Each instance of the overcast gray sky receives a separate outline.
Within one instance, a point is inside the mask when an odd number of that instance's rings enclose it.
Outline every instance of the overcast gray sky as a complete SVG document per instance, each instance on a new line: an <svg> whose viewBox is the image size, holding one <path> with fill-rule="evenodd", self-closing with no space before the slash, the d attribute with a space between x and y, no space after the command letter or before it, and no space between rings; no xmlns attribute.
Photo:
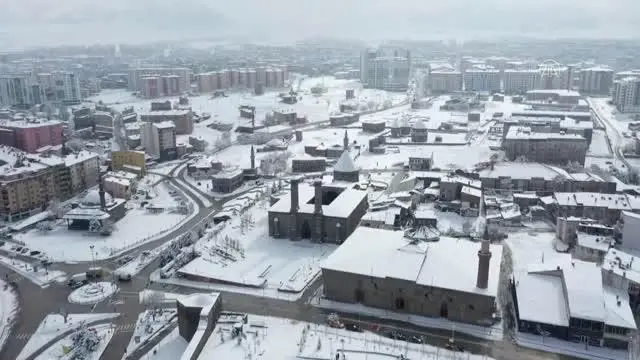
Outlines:
<svg viewBox="0 0 640 360"><path fill-rule="evenodd" d="M0 0L0 47L15 47L52 44L77 44L150 41L237 35L258 41L290 41L316 36L377 41L389 39L445 39L454 37L464 39L511 36L620 38L640 37L640 22L636 19L640 11L640 0L536 0L532 1L500 0L235 0Z"/></svg>

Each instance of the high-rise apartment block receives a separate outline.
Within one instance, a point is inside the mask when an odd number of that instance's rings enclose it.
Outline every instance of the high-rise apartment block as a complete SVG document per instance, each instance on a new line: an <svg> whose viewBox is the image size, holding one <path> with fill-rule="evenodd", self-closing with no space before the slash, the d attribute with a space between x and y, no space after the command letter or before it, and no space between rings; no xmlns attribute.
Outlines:
<svg viewBox="0 0 640 360"><path fill-rule="evenodd" d="M44 103L46 98L43 87L36 83L32 77L28 75L0 75L0 105L23 108L28 108L36 104Z"/></svg>
<svg viewBox="0 0 640 360"><path fill-rule="evenodd" d="M176 96L188 91L190 84L191 70L187 68L137 68L128 70L128 89L132 91L139 91L145 98L152 98L166 96Z"/></svg>
<svg viewBox="0 0 640 360"><path fill-rule="evenodd" d="M255 68L247 68L229 69L196 74L195 77L199 92L203 93L212 92L217 90L236 89L253 89L259 84L266 88L284 88L288 73L285 67L259 67Z"/></svg>
<svg viewBox="0 0 640 360"><path fill-rule="evenodd" d="M633 112L640 112L640 77L631 76L614 82L612 97L612 101L619 111L624 113Z"/></svg>
<svg viewBox="0 0 640 360"><path fill-rule="evenodd" d="M49 121L40 119L21 119L19 120L4 120L0 121L0 144L13 147L31 153L35 153L40 149L46 146L54 146L62 144L63 138L63 129L62 122L53 120Z"/></svg>
<svg viewBox="0 0 640 360"><path fill-rule="evenodd" d="M612 69L601 67L594 67L592 68L582 69L579 74L579 89L582 94L599 95L609 95L613 85L613 77L614 73Z"/></svg>
<svg viewBox="0 0 640 360"><path fill-rule="evenodd" d="M504 93L509 94L522 94L530 90L534 90L537 82L538 71L533 69L529 69L517 70L508 69L504 71L503 76Z"/></svg>
<svg viewBox="0 0 640 360"><path fill-rule="evenodd" d="M463 87L463 78L461 72L453 71L430 71L427 77L427 88L434 94L454 92L457 91L461 91Z"/></svg>
<svg viewBox="0 0 640 360"><path fill-rule="evenodd" d="M381 52L374 52L370 50L366 50L361 57L361 76L364 80L363 85L368 88L372 88L390 91L407 91L411 69L411 55L409 51L401 54L396 50L392 56L385 55Z"/></svg>
<svg viewBox="0 0 640 360"><path fill-rule="evenodd" d="M501 88L500 71L496 69L492 69L478 70L474 69L472 70L468 70L464 72L464 84L466 92L467 91L500 92Z"/></svg>

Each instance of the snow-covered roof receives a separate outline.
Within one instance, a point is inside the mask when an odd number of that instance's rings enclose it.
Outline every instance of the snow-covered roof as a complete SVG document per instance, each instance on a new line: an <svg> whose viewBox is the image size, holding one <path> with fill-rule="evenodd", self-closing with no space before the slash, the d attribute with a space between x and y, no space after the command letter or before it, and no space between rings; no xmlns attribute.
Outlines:
<svg viewBox="0 0 640 360"><path fill-rule="evenodd" d="M481 197L482 193L482 190L468 186L463 186L461 190L461 193L467 194L476 197Z"/></svg>
<svg viewBox="0 0 640 360"><path fill-rule="evenodd" d="M418 207L415 211L413 216L417 219L436 219L438 218L436 213L434 209L432 208L422 207Z"/></svg>
<svg viewBox="0 0 640 360"><path fill-rule="evenodd" d="M571 265L563 268L563 273L565 285L567 293L567 299L571 317L597 321L604 321L605 317L605 312L603 294L603 288L601 278L601 271L597 264L578 260L573 260Z"/></svg>
<svg viewBox="0 0 640 360"><path fill-rule="evenodd" d="M627 291L622 291L609 287L604 288L605 315L605 325L614 326L629 329L636 329L637 327L633 313L629 304L629 297Z"/></svg>
<svg viewBox="0 0 640 360"><path fill-rule="evenodd" d="M585 192L574 192L570 193L566 192L555 192L554 198L559 206L574 206L597 207L601 207L618 210L632 210L626 195L622 194L608 194Z"/></svg>
<svg viewBox="0 0 640 360"><path fill-rule="evenodd" d="M415 129L426 129L426 126L422 118L418 118L416 122L414 123L412 127Z"/></svg>
<svg viewBox="0 0 640 360"><path fill-rule="evenodd" d="M515 279L519 318L522 320L566 327L569 325L569 312L563 291L563 282L561 277L552 275L531 273L520 274L515 273ZM544 294L544 296L539 296L539 294Z"/></svg>
<svg viewBox="0 0 640 360"><path fill-rule="evenodd" d="M594 250L603 252L607 252L608 250L615 241L610 237L599 235L594 235L581 232L578 232L576 241L578 246Z"/></svg>
<svg viewBox="0 0 640 360"><path fill-rule="evenodd" d="M330 204L321 206L324 216L343 218L348 217L361 202L367 200L367 192L350 188L345 188ZM298 184L298 200L299 206L298 211L301 213L313 213L314 209L314 202L308 203L315 197L315 191L313 186L305 183ZM291 193L289 192L269 208L269 212L282 213L289 213L291 206Z"/></svg>
<svg viewBox="0 0 640 360"><path fill-rule="evenodd" d="M86 208L91 207L96 207L100 206L100 195L98 190L92 188L86 195L83 199L80 205ZM112 205L114 201L111 195L106 192L104 194L105 199L105 203L107 206Z"/></svg>
<svg viewBox="0 0 640 360"><path fill-rule="evenodd" d="M480 180L472 179L463 176L455 175L447 175L442 177L441 178L441 183L446 183L444 182L453 183L457 183L462 185L467 186L473 187L479 189L481 188L482 184Z"/></svg>
<svg viewBox="0 0 640 360"><path fill-rule="evenodd" d="M509 130L504 139L511 140L519 139L542 140L550 140L554 139L569 140L573 140L577 141L582 140L587 140L581 135L577 134L565 133L543 132L538 132L532 131L531 127L517 126L512 126Z"/></svg>
<svg viewBox="0 0 640 360"><path fill-rule="evenodd" d="M578 97L582 96L577 91L564 89L538 89L536 90L531 90L527 91L527 94L554 95L563 96L571 96Z"/></svg>
<svg viewBox="0 0 640 360"><path fill-rule="evenodd" d="M175 128L175 125L173 121L161 121L163 122L154 123L154 127L155 125L158 129L162 129Z"/></svg>
<svg viewBox="0 0 640 360"><path fill-rule="evenodd" d="M349 151L343 151L342 155L340 157L333 168L335 173L336 171L339 172L347 173L354 172L358 171L358 168L356 167L350 154Z"/></svg>
<svg viewBox="0 0 640 360"><path fill-rule="evenodd" d="M497 294L502 253L502 245L490 245L491 254L488 286L485 290L476 287L479 244L467 240L453 239L432 243L413 243L404 237L404 232L362 227L358 227L350 237L322 263L323 270L330 270L383 278L394 278L413 282L420 285L471 293L495 297ZM456 262L450 260L453 253L456 257Z"/></svg>
<svg viewBox="0 0 640 360"><path fill-rule="evenodd" d="M231 179L242 175L242 169L236 168L234 169L226 169L217 173L212 175L213 180L214 179Z"/></svg>
<svg viewBox="0 0 640 360"><path fill-rule="evenodd" d="M603 271L611 272L620 277L623 277L636 284L640 284L640 261L635 261L636 256L627 252L614 248L608 250L608 251L601 266Z"/></svg>
<svg viewBox="0 0 640 360"><path fill-rule="evenodd" d="M139 113L141 117L151 117L158 116L156 117L173 116L183 116L187 115L192 111L189 109L175 109L171 110L153 111Z"/></svg>

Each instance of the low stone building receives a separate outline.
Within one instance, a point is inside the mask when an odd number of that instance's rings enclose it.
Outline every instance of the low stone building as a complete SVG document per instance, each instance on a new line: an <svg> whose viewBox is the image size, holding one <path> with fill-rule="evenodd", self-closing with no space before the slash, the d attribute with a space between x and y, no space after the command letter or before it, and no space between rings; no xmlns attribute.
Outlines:
<svg viewBox="0 0 640 360"><path fill-rule="evenodd" d="M373 133L377 133L381 132L385 130L386 124L385 120L381 119L369 119L371 120L362 121L362 130L365 132Z"/></svg>
<svg viewBox="0 0 640 360"><path fill-rule="evenodd" d="M322 273L324 296L329 300L347 303L358 303L362 305L407 314L434 317L440 317L454 321L482 324L493 322L495 312L502 255L502 245L491 245L487 239L481 245L464 239L433 242L413 241L404 237L404 232L363 227L359 227L343 244L328 257L322 265Z"/></svg>
<svg viewBox="0 0 640 360"><path fill-rule="evenodd" d="M556 133L538 132L533 132L529 127L511 127L509 130L502 143L505 150L506 157L510 160L514 160L518 158L523 157L529 161L562 165L566 165L570 162L576 162L580 164L584 164L588 145L587 141L582 135L560 132Z"/></svg>
<svg viewBox="0 0 640 360"><path fill-rule="evenodd" d="M293 173L303 173L324 172L326 168L326 158L322 157L316 157L307 156L303 157L293 159L291 164Z"/></svg>
<svg viewBox="0 0 640 360"><path fill-rule="evenodd" d="M417 142L422 143L427 142L428 134L428 132L426 126L423 121L419 118L412 127L411 130L411 141L413 142Z"/></svg>
<svg viewBox="0 0 640 360"><path fill-rule="evenodd" d="M295 178L290 181L291 187L290 192L275 202L269 209L269 235L276 238L288 238L292 240L305 239L311 239L315 241L341 243L355 230L368 207L368 201L367 192L335 185L324 185L321 180L316 180L312 186L305 184L300 184L300 179Z"/></svg>
<svg viewBox="0 0 640 360"><path fill-rule="evenodd" d="M244 175L242 169L235 169L231 170L223 170L211 176L212 190L213 192L222 193L230 193L234 191L239 188L242 184L244 180Z"/></svg>

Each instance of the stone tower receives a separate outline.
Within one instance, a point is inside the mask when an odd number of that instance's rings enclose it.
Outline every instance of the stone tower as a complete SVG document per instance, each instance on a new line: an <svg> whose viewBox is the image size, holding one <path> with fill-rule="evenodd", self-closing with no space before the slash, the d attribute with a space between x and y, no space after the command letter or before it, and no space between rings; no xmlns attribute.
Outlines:
<svg viewBox="0 0 640 360"><path fill-rule="evenodd" d="M299 238L297 222L299 203L299 188L298 190L299 182L299 178L294 178L290 180L291 194L291 205L289 217L289 225L288 232L290 240L296 240Z"/></svg>
<svg viewBox="0 0 640 360"><path fill-rule="evenodd" d="M343 146L345 151L349 150L349 140L347 131L345 128L345 132L343 142Z"/></svg>
<svg viewBox="0 0 640 360"><path fill-rule="evenodd" d="M324 219L323 210L322 212L323 197L322 180L317 178L314 182L314 210L313 219L314 225L312 232L312 239L319 242L323 240Z"/></svg>
<svg viewBox="0 0 640 360"><path fill-rule="evenodd" d="M255 153L253 145L251 146L250 159L251 169L255 169Z"/></svg>
<svg viewBox="0 0 640 360"><path fill-rule="evenodd" d="M481 289L486 289L488 286L489 274L489 270L490 260L492 255L490 251L490 240L484 238L481 243L481 248L477 255L479 259L477 273L477 281L476 286Z"/></svg>

